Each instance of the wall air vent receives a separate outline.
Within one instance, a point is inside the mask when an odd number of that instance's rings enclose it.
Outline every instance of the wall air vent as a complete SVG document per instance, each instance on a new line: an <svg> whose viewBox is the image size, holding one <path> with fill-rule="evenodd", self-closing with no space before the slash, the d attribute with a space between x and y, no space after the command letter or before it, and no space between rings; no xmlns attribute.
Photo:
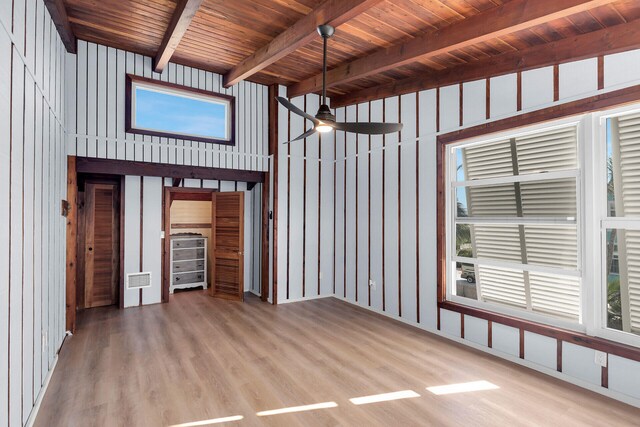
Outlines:
<svg viewBox="0 0 640 427"><path fill-rule="evenodd" d="M126 289L136 289L147 288L151 287L151 272L143 272L139 273L132 273L126 275Z"/></svg>

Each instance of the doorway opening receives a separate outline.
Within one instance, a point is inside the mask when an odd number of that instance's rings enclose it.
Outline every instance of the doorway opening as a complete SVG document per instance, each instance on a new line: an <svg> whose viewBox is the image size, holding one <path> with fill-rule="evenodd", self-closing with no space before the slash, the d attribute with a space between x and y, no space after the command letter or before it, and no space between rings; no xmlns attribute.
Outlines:
<svg viewBox="0 0 640 427"><path fill-rule="evenodd" d="M164 230L163 273L162 302L168 302L171 294L177 289L200 288L208 289L210 296L243 301L244 294L244 192L219 192L215 189L204 189L177 187L165 187L163 200Z"/></svg>

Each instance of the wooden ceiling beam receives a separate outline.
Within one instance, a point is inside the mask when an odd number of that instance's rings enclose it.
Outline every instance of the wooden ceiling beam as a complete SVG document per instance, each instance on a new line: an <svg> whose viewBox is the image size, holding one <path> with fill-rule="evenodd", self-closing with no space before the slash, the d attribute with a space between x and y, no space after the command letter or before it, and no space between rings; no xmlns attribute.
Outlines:
<svg viewBox="0 0 640 427"><path fill-rule="evenodd" d="M170 22L154 60L154 71L158 73L162 73L182 39L201 4L204 0L178 0Z"/></svg>
<svg viewBox="0 0 640 427"><path fill-rule="evenodd" d="M44 0L44 3L47 8L56 28L65 47L68 52L73 54L77 53L77 41L69 20L63 0Z"/></svg>
<svg viewBox="0 0 640 427"><path fill-rule="evenodd" d="M514 0L500 6L486 11L436 31L424 34L408 41L378 50L367 56L339 66L327 72L327 86L329 87L359 79L419 60L426 59L483 42L594 8L614 2L615 0ZM288 86L288 97L294 97L321 90L322 86L322 75L320 74Z"/></svg>
<svg viewBox="0 0 640 427"><path fill-rule="evenodd" d="M272 40L267 44L243 60L223 76L223 83L225 87L229 87L249 77L310 42L313 38L319 37L316 32L317 25L327 24L337 27L369 9L382 0L327 0L320 5Z"/></svg>
<svg viewBox="0 0 640 427"><path fill-rule="evenodd" d="M462 82L475 80L578 60L640 48L640 19L631 22L537 46L520 51L504 53L496 56L448 69L405 79L388 84L369 88L336 97L331 99L332 108L425 90Z"/></svg>

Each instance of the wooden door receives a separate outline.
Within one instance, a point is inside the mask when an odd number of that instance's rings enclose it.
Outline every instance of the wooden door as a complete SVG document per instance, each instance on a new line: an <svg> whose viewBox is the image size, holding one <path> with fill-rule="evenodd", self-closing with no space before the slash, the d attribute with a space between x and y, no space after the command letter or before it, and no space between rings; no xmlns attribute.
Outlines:
<svg viewBox="0 0 640 427"><path fill-rule="evenodd" d="M89 308L117 304L119 283L119 203L118 188L116 184L93 183L87 182L85 186L85 239L84 247L85 267L84 304L85 308Z"/></svg>
<svg viewBox="0 0 640 427"><path fill-rule="evenodd" d="M211 257L212 263L212 277L211 296L236 300L243 300L244 292L244 192L215 192L212 196L212 245L213 249Z"/></svg>

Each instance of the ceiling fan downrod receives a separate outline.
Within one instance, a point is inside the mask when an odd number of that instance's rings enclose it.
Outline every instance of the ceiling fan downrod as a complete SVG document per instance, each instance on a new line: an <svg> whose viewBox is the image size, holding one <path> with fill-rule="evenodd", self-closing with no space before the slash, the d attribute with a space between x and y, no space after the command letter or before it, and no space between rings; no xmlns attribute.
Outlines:
<svg viewBox="0 0 640 427"><path fill-rule="evenodd" d="M335 29L331 25L325 24L317 27L317 31L323 39L323 55L322 78L322 105L326 105L326 80L327 58L327 51L328 39L334 35Z"/></svg>

